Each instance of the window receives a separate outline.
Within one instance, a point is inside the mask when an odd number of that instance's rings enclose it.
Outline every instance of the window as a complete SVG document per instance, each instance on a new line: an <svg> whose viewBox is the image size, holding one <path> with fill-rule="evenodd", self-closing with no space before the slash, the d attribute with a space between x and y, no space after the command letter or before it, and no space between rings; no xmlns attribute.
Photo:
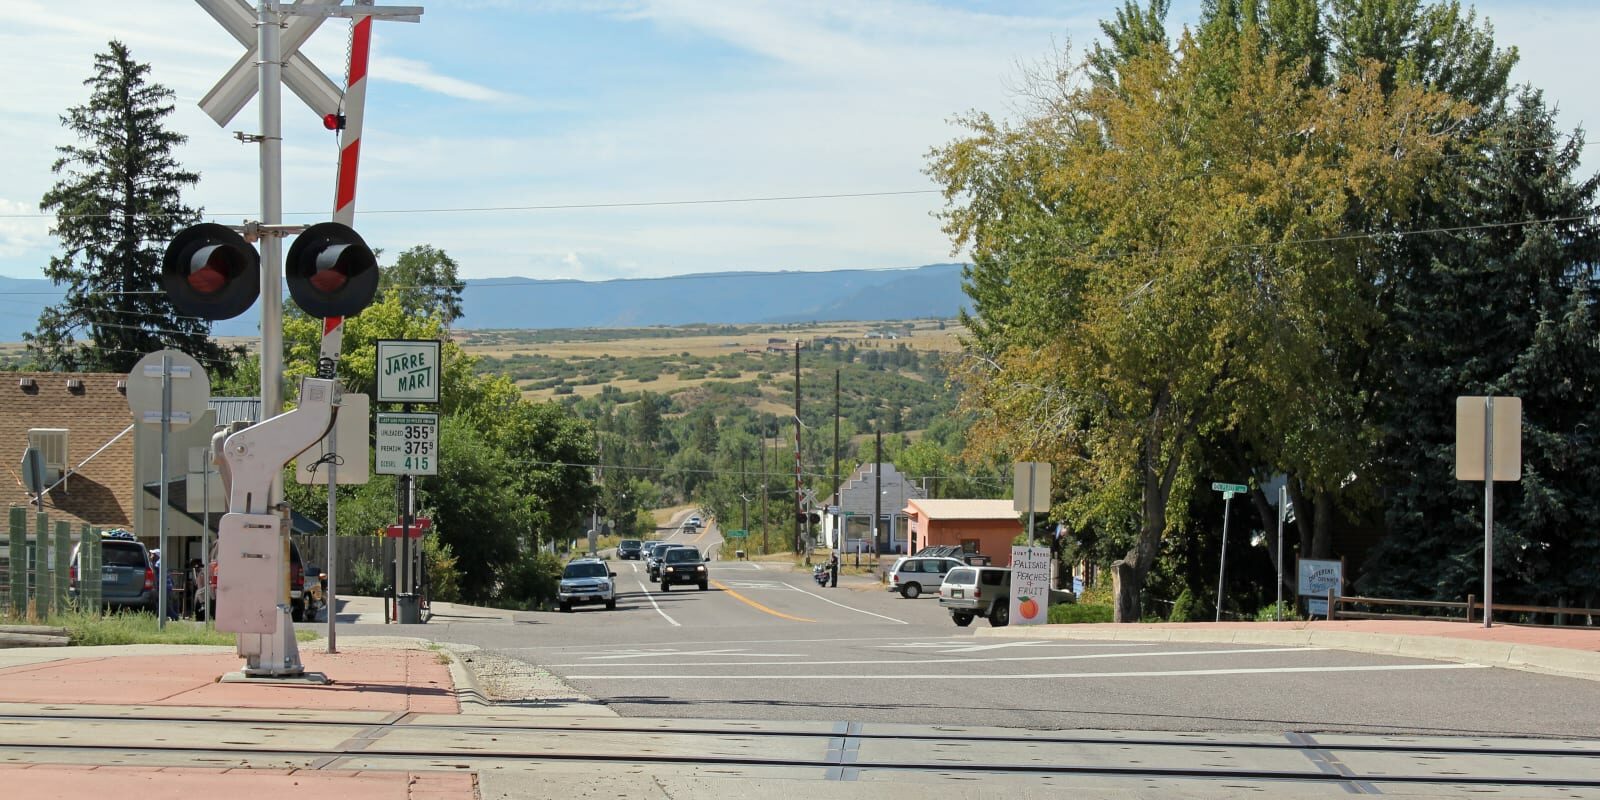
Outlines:
<svg viewBox="0 0 1600 800"><path fill-rule="evenodd" d="M946 582L959 585L969 585L977 582L975 579L974 570L967 568L958 568L950 571L946 577Z"/></svg>
<svg viewBox="0 0 1600 800"><path fill-rule="evenodd" d="M689 562L696 562L700 560L700 556L697 549L689 547L678 547L667 551L664 559L666 563L673 564Z"/></svg>
<svg viewBox="0 0 1600 800"><path fill-rule="evenodd" d="M979 573L979 583L986 586L999 586L1003 584L1006 573L1002 570L984 570Z"/></svg>
<svg viewBox="0 0 1600 800"><path fill-rule="evenodd" d="M563 578L567 579L580 578L592 578L607 577L608 570L604 564L593 562L568 564L563 573Z"/></svg>
<svg viewBox="0 0 1600 800"><path fill-rule="evenodd" d="M960 542L963 553L974 553L978 552L979 546L979 540L975 539L964 539Z"/></svg>
<svg viewBox="0 0 1600 800"><path fill-rule="evenodd" d="M136 544L115 544L107 542L102 542L102 565L109 565L143 568L147 567L147 560L143 546Z"/></svg>

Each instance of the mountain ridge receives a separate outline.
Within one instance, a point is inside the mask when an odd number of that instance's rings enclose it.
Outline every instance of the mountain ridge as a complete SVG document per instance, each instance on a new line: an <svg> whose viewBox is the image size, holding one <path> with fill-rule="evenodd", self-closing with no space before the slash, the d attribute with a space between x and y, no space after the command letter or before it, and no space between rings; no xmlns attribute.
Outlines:
<svg viewBox="0 0 1600 800"><path fill-rule="evenodd" d="M875 320L955 316L970 304L961 289L962 263L943 263L900 268L709 272L646 278L619 278L595 281L566 278L547 279L516 276L466 280L462 298L465 315L454 327L468 329L628 327L704 323L757 324L815 321ZM41 310L60 301L65 293L46 279L0 277L0 341L21 342L23 333L33 331ZM216 336L255 336L259 328L259 313L253 309L237 318L218 322L212 330ZM523 290L539 290L530 297Z"/></svg>

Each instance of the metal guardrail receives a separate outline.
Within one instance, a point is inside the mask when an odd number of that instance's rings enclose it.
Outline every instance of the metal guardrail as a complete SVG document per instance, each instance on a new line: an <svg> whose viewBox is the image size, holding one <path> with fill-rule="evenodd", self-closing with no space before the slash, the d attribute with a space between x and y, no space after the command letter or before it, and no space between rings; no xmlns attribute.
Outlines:
<svg viewBox="0 0 1600 800"><path fill-rule="evenodd" d="M1359 596L1337 597L1330 591L1328 598L1329 618L1370 619L1415 619L1449 621L1482 621L1483 603L1474 595L1469 594L1465 601L1453 601L1364 597ZM1522 605L1518 604L1495 603L1492 610L1496 613L1547 615L1552 619L1551 623L1540 623L1535 619L1521 621L1530 624L1545 624L1555 627L1594 627L1600 615L1600 608ZM1446 615L1410 614L1354 610L1355 605L1370 608L1426 608L1447 609L1461 613ZM1567 620L1572 617L1587 618L1587 623L1568 624Z"/></svg>

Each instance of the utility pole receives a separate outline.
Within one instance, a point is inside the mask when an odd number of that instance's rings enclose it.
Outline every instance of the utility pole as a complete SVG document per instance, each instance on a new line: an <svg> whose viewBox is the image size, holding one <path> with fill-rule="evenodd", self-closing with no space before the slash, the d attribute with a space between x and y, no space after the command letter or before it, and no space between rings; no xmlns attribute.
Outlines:
<svg viewBox="0 0 1600 800"><path fill-rule="evenodd" d="M768 517L768 480L766 463L767 441L765 433L765 425L763 421L761 435L760 462L761 488L761 516L762 550L763 555L770 554L770 549L767 529Z"/></svg>
<svg viewBox="0 0 1600 800"><path fill-rule="evenodd" d="M804 545L802 529L803 510L802 505L803 494L801 468L802 451L801 438L802 429L800 413L801 394L800 379L800 344L797 338L794 344L794 419L795 423L794 444L795 523L795 545L797 554ZM805 554L806 564L810 564L810 550L806 547Z"/></svg>
<svg viewBox="0 0 1600 800"><path fill-rule="evenodd" d="M875 563L881 566L881 552L883 544L880 532L882 487L881 474L882 461L881 444L881 427L876 432L874 472L875 483L874 494L874 513L872 522L875 556Z"/></svg>
<svg viewBox="0 0 1600 800"><path fill-rule="evenodd" d="M834 489L832 506L837 510L840 505L840 418L841 374L840 369L836 367L835 374L835 414L833 460L833 483ZM845 532L838 524L839 517L836 513L834 524L833 561L831 584L836 589L838 582L838 574L842 564L842 547Z"/></svg>

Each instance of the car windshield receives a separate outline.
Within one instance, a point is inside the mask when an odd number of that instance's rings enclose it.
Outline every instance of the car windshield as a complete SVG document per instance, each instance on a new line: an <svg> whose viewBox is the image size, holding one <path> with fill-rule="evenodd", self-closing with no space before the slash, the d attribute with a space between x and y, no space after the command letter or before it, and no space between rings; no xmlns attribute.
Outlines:
<svg viewBox="0 0 1600 800"><path fill-rule="evenodd" d="M563 578L586 578L605 577L608 571L605 565L597 562L568 564L563 574Z"/></svg>
<svg viewBox="0 0 1600 800"><path fill-rule="evenodd" d="M971 584L975 583L976 571L969 568L959 568L950 570L944 582L955 584Z"/></svg>
<svg viewBox="0 0 1600 800"><path fill-rule="evenodd" d="M697 549L685 547L669 549L665 556L665 560L670 563L677 563L698 561L701 558Z"/></svg>
<svg viewBox="0 0 1600 800"><path fill-rule="evenodd" d="M637 540L622 540L620 544L621 547L631 549L639 547L641 543Z"/></svg>

